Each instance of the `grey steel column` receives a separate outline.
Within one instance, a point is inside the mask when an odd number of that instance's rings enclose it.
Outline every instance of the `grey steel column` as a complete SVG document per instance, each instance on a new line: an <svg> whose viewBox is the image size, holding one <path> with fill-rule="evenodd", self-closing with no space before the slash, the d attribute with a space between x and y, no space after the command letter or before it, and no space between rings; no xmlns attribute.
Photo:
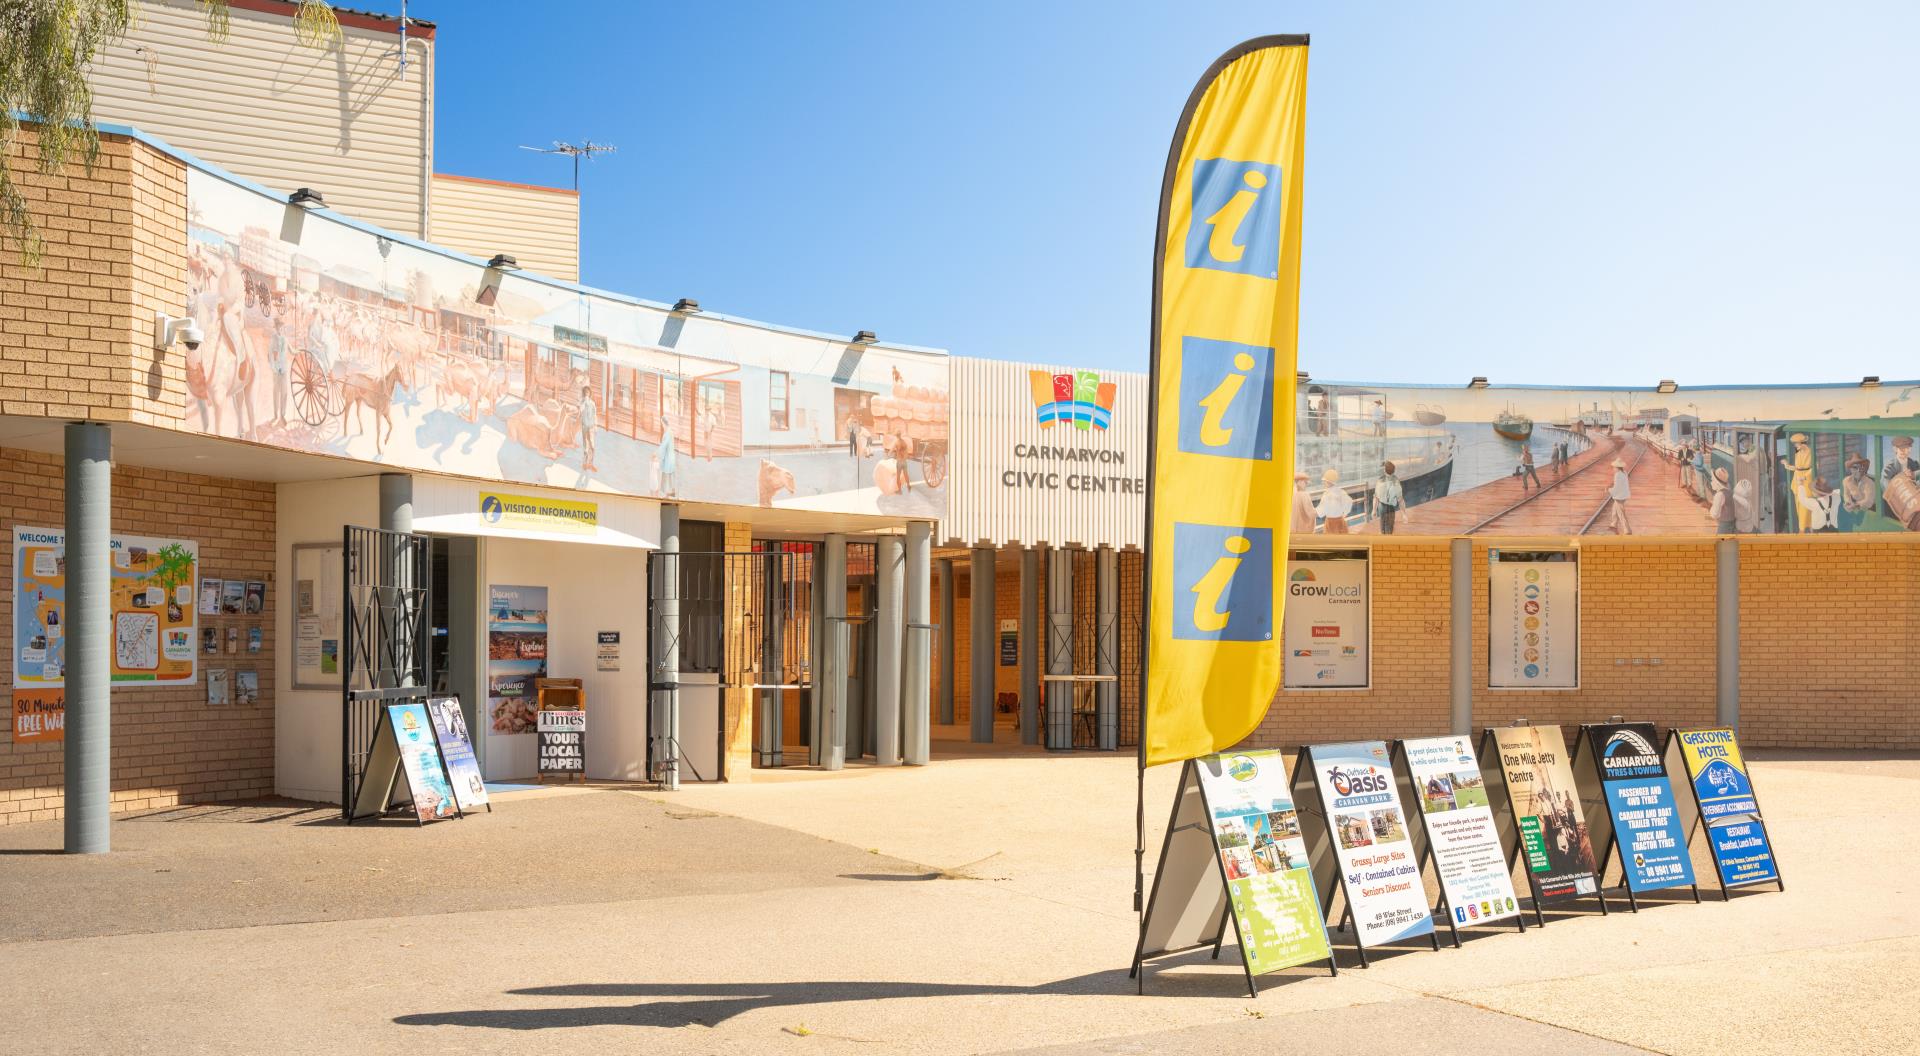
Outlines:
<svg viewBox="0 0 1920 1056"><path fill-rule="evenodd" d="M108 426L76 421L65 426L65 624L64 848L67 853L103 854L110 851L110 768L111 504L111 436Z"/></svg>
<svg viewBox="0 0 1920 1056"><path fill-rule="evenodd" d="M925 765L930 759L930 664L931 642L930 610L930 522L916 521L908 524L904 543L905 615L903 662L901 671L902 759L906 765Z"/></svg>
<svg viewBox="0 0 1920 1056"><path fill-rule="evenodd" d="M1049 675L1070 675L1074 673L1074 642L1073 609L1074 597L1073 550L1049 549L1047 556L1047 597L1046 670ZM1046 691L1045 745L1049 750L1073 749L1075 684L1063 681L1050 681Z"/></svg>
<svg viewBox="0 0 1920 1056"><path fill-rule="evenodd" d="M1040 658L1045 640L1040 621L1040 602L1041 552L1038 548L1026 547L1021 552L1019 627L1020 742L1026 745L1042 744Z"/></svg>
<svg viewBox="0 0 1920 1056"><path fill-rule="evenodd" d="M1716 542L1716 684L1716 721L1721 726L1737 730L1739 725L1740 684L1739 669L1740 664L1739 553L1737 540L1723 537Z"/></svg>
<svg viewBox="0 0 1920 1056"><path fill-rule="evenodd" d="M994 738L995 678L996 649L995 640L995 550L975 547L971 552L970 621L971 698L970 713L971 740L976 743L992 743Z"/></svg>
<svg viewBox="0 0 1920 1056"><path fill-rule="evenodd" d="M827 770L842 770L847 756L849 648L847 612L847 536L834 534L827 536L823 558L823 618L822 629L824 654L817 679L820 766Z"/></svg>
<svg viewBox="0 0 1920 1056"><path fill-rule="evenodd" d="M955 654L957 637L955 594L958 587L954 559L943 558L936 562L940 584L939 658L940 670L939 723L950 726L956 722L956 700L957 671Z"/></svg>
<svg viewBox="0 0 1920 1056"><path fill-rule="evenodd" d="M1472 653L1473 631L1473 592L1474 574L1471 539L1462 537L1453 539L1450 546L1451 581L1450 600L1450 732L1457 735L1471 735L1473 713Z"/></svg>
<svg viewBox="0 0 1920 1056"><path fill-rule="evenodd" d="M413 500L412 477L404 473L381 473L378 480L380 527L388 531L411 533L413 529Z"/></svg>
<svg viewBox="0 0 1920 1056"><path fill-rule="evenodd" d="M1097 549L1095 673L1109 679L1096 684L1096 716L1097 748L1112 751L1118 748L1119 685L1117 681L1119 640L1118 625L1118 580L1117 553L1108 545Z"/></svg>
<svg viewBox="0 0 1920 1056"><path fill-rule="evenodd" d="M680 579L680 510L677 504L663 504L661 508L661 542L659 558L654 564L653 582L655 623L653 630L655 664L651 679L656 689L652 696L656 707L652 720L657 770L663 790L678 790L680 782L679 715L678 681L681 628L679 607Z"/></svg>
<svg viewBox="0 0 1920 1056"><path fill-rule="evenodd" d="M903 540L897 536L881 536L876 542L876 610L874 614L876 650L873 693L874 707L873 730L874 755L877 766L891 766L900 764L902 740L902 679L905 626L905 561Z"/></svg>
<svg viewBox="0 0 1920 1056"><path fill-rule="evenodd" d="M824 588L826 568L825 546L823 542L816 545L808 563L808 647L804 679L808 685L803 720L807 729L808 759L810 765L818 766L823 764L825 697L823 673L826 649Z"/></svg>

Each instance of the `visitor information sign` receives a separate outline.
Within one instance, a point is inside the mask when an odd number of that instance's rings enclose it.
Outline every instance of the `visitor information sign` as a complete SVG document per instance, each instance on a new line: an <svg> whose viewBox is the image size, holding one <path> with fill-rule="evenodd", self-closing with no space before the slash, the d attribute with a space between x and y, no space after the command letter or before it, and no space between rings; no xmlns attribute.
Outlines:
<svg viewBox="0 0 1920 1056"><path fill-rule="evenodd" d="M1696 798L1722 884L1726 887L1781 880L1768 836L1734 731L1729 729L1676 731L1669 744L1677 744Z"/></svg>
<svg viewBox="0 0 1920 1056"><path fill-rule="evenodd" d="M1491 551L1488 624L1489 687L1510 689L1573 688L1578 687L1579 591L1578 553L1574 551L1529 551L1497 549Z"/></svg>
<svg viewBox="0 0 1920 1056"><path fill-rule="evenodd" d="M1385 741L1371 741L1315 746L1303 751L1301 765L1311 766L1360 945L1364 947L1429 935L1434 931L1418 859L1408 833L1407 822Z"/></svg>
<svg viewBox="0 0 1920 1056"><path fill-rule="evenodd" d="M1467 736L1445 736L1400 741L1428 838L1450 920L1455 927L1518 917L1519 909L1509 867L1482 774Z"/></svg>
<svg viewBox="0 0 1920 1056"><path fill-rule="evenodd" d="M1526 875L1538 903L1551 903L1598 894L1595 859L1591 838L1560 730L1557 726L1496 727L1488 731L1496 746L1513 817L1518 828Z"/></svg>
<svg viewBox="0 0 1920 1056"><path fill-rule="evenodd" d="M1276 750L1216 754L1196 761L1197 774L1206 801L1232 908L1239 924L1243 953L1250 972L1263 973L1331 957L1331 950L1316 895L1300 821L1289 789L1284 757Z"/></svg>
<svg viewBox="0 0 1920 1056"><path fill-rule="evenodd" d="M1605 802L1629 891L1644 891L1694 884L1695 880L1685 833L1677 814L1675 797L1657 741L1657 730L1649 723L1590 725L1584 729L1598 769Z"/></svg>

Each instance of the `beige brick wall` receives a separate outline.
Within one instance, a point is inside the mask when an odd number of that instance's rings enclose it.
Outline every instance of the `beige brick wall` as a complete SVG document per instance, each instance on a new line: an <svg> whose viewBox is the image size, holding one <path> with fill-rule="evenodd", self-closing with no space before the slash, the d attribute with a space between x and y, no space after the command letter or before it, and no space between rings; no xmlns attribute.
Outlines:
<svg viewBox="0 0 1920 1056"><path fill-rule="evenodd" d="M1741 651L1741 726L1747 744L1807 748L1920 748L1920 598L1920 546L1907 540L1743 543L1740 567Z"/></svg>
<svg viewBox="0 0 1920 1056"><path fill-rule="evenodd" d="M275 493L272 485L153 470L116 468L112 480L112 530L117 533L196 540L202 576L268 581L267 611L256 618L202 618L220 629L222 654L200 657L201 675L191 687L116 687L111 694L111 779L113 808L118 811L271 795L274 763L274 610L281 600L274 579ZM12 743L10 720L0 739L0 824L61 818L64 745L60 742ZM57 456L0 448L0 529L10 537L14 525L60 528L64 521L63 461ZM259 672L260 702L254 707L208 708L203 673L210 666ZM11 555L0 572L0 626L12 625L13 563ZM246 629L257 624L263 631L262 652L245 653ZM240 628L241 653L225 654L224 634L229 625ZM0 684L12 686L12 650L0 654Z"/></svg>
<svg viewBox="0 0 1920 1056"><path fill-rule="evenodd" d="M0 414L142 422L175 428L185 393L184 350L178 346L163 355L153 349L153 313L160 309L179 316L185 312L185 167L179 162L125 137L102 136L101 153L91 169L75 161L54 175L39 172L38 136L32 128L22 128L6 157L47 248L39 268L27 269L10 240L0 250Z"/></svg>

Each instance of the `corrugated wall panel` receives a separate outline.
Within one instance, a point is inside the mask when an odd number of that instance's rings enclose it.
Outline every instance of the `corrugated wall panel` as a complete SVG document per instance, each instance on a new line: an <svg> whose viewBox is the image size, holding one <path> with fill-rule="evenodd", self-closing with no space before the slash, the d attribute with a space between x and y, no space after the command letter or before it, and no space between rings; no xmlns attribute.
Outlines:
<svg viewBox="0 0 1920 1056"><path fill-rule="evenodd" d="M299 45L290 18L231 7L231 34L224 44L208 40L206 18L194 0L152 0L139 6L139 21L125 39L105 49L92 71L95 120L130 125L279 192L307 185L323 192L331 209L403 233L426 238L427 181L431 168L432 43L416 36L409 38L411 60L404 74L399 70L398 33L343 25L343 43L323 51Z"/></svg>
<svg viewBox="0 0 1920 1056"><path fill-rule="evenodd" d="M1146 375L1098 370L1099 381L1115 386L1110 427L1079 429L1068 422L1042 426L1029 373L1072 374L1074 368L956 357L950 361L953 380L952 451L947 518L939 524L935 538L946 545L1050 545L1060 547L1140 547L1144 536L1146 457Z"/></svg>
<svg viewBox="0 0 1920 1056"><path fill-rule="evenodd" d="M429 241L486 259L497 253L510 254L525 269L568 281L578 281L578 197L570 190L542 188L435 173Z"/></svg>

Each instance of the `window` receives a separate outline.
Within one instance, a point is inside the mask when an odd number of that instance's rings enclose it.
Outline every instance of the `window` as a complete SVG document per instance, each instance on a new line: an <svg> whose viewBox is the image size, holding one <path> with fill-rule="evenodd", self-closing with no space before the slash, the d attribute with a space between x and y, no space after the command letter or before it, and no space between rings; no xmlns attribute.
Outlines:
<svg viewBox="0 0 1920 1056"><path fill-rule="evenodd" d="M789 397L789 373L781 371L769 371L769 428L775 430L788 430L790 426Z"/></svg>

